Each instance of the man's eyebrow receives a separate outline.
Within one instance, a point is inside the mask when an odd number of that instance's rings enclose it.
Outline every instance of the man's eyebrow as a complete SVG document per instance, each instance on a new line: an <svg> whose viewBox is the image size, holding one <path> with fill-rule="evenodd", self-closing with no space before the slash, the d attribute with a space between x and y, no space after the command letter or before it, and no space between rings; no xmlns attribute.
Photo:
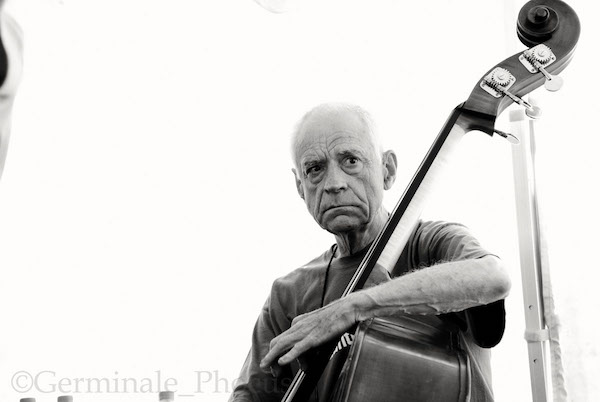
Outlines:
<svg viewBox="0 0 600 402"><path fill-rule="evenodd" d="M367 159L367 156L364 152L360 150L355 148L351 148L351 149L340 150L337 154L337 155L342 157L353 156L358 156L364 159Z"/></svg>
<svg viewBox="0 0 600 402"><path fill-rule="evenodd" d="M301 163L302 166L306 166L317 163L321 162L321 159L315 156L309 156L311 157L306 157L302 159L300 163Z"/></svg>

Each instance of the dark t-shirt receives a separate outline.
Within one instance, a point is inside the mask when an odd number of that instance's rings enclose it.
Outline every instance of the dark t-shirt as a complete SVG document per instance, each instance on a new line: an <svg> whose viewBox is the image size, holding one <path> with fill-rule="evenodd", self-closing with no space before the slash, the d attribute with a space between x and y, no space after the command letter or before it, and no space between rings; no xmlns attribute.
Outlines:
<svg viewBox="0 0 600 402"><path fill-rule="evenodd" d="M243 366L230 401L280 401L298 368L294 362L286 374L277 378L259 368L259 363L269 350L269 344L272 339L288 329L296 316L318 309L323 299L325 305L340 297L367 250L349 256L333 259L327 277L327 286L324 286L327 268L331 260L333 247L304 266L275 281L270 294L259 316L253 332L251 349ZM435 222L420 222L412 233L392 273L377 265L365 284L365 288L379 284L410 272L443 262L480 258L492 254L485 250L464 226L455 223ZM471 401L492 401L490 357L488 348L500 342L504 328L504 303L500 301L489 305L472 308L463 312L441 315L442 319L451 321L461 328L461 343L471 360Z"/></svg>

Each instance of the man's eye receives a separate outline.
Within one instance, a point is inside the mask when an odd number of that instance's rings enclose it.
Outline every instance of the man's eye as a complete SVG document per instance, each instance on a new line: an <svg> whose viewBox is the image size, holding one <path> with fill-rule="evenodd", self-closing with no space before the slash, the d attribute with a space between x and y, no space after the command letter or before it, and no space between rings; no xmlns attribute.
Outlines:
<svg viewBox="0 0 600 402"><path fill-rule="evenodd" d="M309 175L313 175L319 173L321 170L321 166L317 165L315 165L306 169L306 174Z"/></svg>
<svg viewBox="0 0 600 402"><path fill-rule="evenodd" d="M345 167L352 168L356 168L360 166L361 164L361 162L359 158L355 157L346 157L343 162Z"/></svg>

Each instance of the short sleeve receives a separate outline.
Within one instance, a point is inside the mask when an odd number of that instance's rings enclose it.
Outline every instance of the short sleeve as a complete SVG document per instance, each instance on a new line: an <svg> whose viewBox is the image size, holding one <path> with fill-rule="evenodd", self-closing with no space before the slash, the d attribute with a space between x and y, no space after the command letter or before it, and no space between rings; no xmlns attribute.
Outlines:
<svg viewBox="0 0 600 402"><path fill-rule="evenodd" d="M464 225L456 223L425 221L418 224L401 255L398 264L393 271L396 276L415 270L441 263L471 259L476 259L491 255L498 258L496 255L483 248L479 242ZM477 346L488 348L495 346L502 338L505 326L505 318L504 299L489 304L470 308L462 312L441 315L440 318L456 324L464 331L470 331Z"/></svg>
<svg viewBox="0 0 600 402"><path fill-rule="evenodd" d="M469 231L465 226L457 223L439 222L423 222L418 229L418 241L417 245L419 262L420 264L433 265L437 263L444 262L481 258L492 254L483 248L478 241Z"/></svg>

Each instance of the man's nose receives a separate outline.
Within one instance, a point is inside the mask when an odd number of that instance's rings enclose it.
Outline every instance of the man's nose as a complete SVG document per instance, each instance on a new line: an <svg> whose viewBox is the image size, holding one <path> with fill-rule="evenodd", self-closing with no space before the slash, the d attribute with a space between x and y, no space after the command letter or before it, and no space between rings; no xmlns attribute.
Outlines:
<svg viewBox="0 0 600 402"><path fill-rule="evenodd" d="M345 172L338 167L334 166L327 169L324 186L325 191L330 192L339 192L347 188L347 178Z"/></svg>

